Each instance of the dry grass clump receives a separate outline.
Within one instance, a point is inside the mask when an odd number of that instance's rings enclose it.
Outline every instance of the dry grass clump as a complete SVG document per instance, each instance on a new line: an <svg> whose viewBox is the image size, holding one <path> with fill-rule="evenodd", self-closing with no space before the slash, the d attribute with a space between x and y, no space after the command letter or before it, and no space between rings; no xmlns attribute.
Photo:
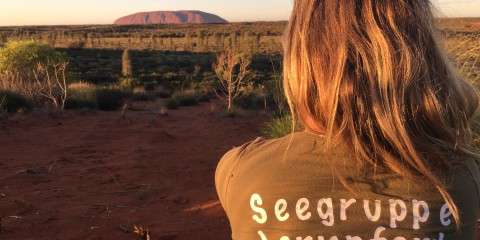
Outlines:
<svg viewBox="0 0 480 240"><path fill-rule="evenodd" d="M290 134L295 131L303 131L302 127L298 124L297 120L296 124L295 128L292 128L292 117L290 113L285 113L287 114L275 116L271 121L266 123L264 129L262 129L262 132L267 138L272 139L279 138L287 135Z"/></svg>
<svg viewBox="0 0 480 240"><path fill-rule="evenodd" d="M169 109L176 109L181 106L191 106L196 105L200 102L209 102L211 97L210 95L196 91L197 90L185 90L183 91L175 92L172 96L166 103L165 107Z"/></svg>
<svg viewBox="0 0 480 240"><path fill-rule="evenodd" d="M459 69L459 72L471 83L478 87L479 87L480 75L480 46L468 46L464 47L463 46L463 50L456 50L457 48L454 48L452 52L453 52L455 57L455 61ZM465 40L464 42L459 43L458 49L459 48L462 48L461 45L465 44Z"/></svg>
<svg viewBox="0 0 480 240"><path fill-rule="evenodd" d="M132 89L134 95L135 94L143 94L147 93L147 92L144 87L136 87Z"/></svg>
<svg viewBox="0 0 480 240"><path fill-rule="evenodd" d="M443 41L443 46L447 53L452 59L460 74L464 77L471 83L479 87L480 75L480 46L478 43L480 40L480 34L476 34L469 32L458 32L450 30L451 32L446 31Z"/></svg>
<svg viewBox="0 0 480 240"><path fill-rule="evenodd" d="M34 104L31 100L20 94L11 91L7 91L3 90L0 89L0 110L6 112L25 112L29 111L33 109Z"/></svg>
<svg viewBox="0 0 480 240"><path fill-rule="evenodd" d="M80 81L81 82L71 83L68 86L69 90L74 91L84 91L88 90L93 89L97 86L96 85L92 83Z"/></svg>
<svg viewBox="0 0 480 240"><path fill-rule="evenodd" d="M472 128L473 136L473 143L474 147L479 148L480 148L480 114L475 117L477 118L474 118L471 124Z"/></svg>
<svg viewBox="0 0 480 240"><path fill-rule="evenodd" d="M129 91L113 86L98 86L91 83L81 82L70 84L68 88L69 90L70 96L67 100L65 108L70 109L97 109L101 110L110 111L116 110L123 106L124 100L125 98L130 97L131 93Z"/></svg>
<svg viewBox="0 0 480 240"><path fill-rule="evenodd" d="M84 82L73 83L69 84L68 88L71 96L67 99L66 106L67 109L81 109L85 108L89 109L93 109L97 108L96 89L97 88L95 84Z"/></svg>
<svg viewBox="0 0 480 240"><path fill-rule="evenodd" d="M447 51L453 59L457 67L459 72L466 80L472 84L480 91L480 45L477 44L480 39L480 34L477 36L471 36L457 35L446 39L445 43ZM473 119L472 123L473 141L475 147L480 148L480 114L476 114L478 115Z"/></svg>
<svg viewBox="0 0 480 240"><path fill-rule="evenodd" d="M70 98L72 99L86 101L95 101L95 92L97 88L98 87L94 84L85 82L80 82L76 83L73 83L68 86L68 88L70 92Z"/></svg>

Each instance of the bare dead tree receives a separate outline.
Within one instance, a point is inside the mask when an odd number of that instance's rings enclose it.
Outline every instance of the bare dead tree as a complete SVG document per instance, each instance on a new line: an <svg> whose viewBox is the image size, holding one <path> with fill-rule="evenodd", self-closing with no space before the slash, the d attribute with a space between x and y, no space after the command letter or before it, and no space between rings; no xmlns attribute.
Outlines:
<svg viewBox="0 0 480 240"><path fill-rule="evenodd" d="M37 67L33 73L35 81L37 85L36 89L40 89L40 95L44 97L50 101L54 108L58 109L63 110L65 106L65 103L68 97L68 86L66 76L66 70L68 65L68 61L64 61L59 63L53 64L48 64L38 63Z"/></svg>
<svg viewBox="0 0 480 240"><path fill-rule="evenodd" d="M251 71L249 67L251 63L251 56L246 54L240 54L235 50L223 52L217 55L217 61L212 65L212 69L213 69L220 83L221 91L214 90L218 97L226 103L229 112L232 108L233 102L241 93L241 89L250 79L250 75Z"/></svg>

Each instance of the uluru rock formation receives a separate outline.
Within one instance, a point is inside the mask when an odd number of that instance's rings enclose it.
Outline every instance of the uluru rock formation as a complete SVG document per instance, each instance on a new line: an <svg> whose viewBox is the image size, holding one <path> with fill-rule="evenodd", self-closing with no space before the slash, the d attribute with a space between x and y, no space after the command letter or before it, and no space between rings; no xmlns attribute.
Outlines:
<svg viewBox="0 0 480 240"><path fill-rule="evenodd" d="M120 25L127 25L150 24L168 24L191 23L228 23L228 21L216 15L199 11L157 11L153 12L142 12L122 17L116 20L113 24Z"/></svg>

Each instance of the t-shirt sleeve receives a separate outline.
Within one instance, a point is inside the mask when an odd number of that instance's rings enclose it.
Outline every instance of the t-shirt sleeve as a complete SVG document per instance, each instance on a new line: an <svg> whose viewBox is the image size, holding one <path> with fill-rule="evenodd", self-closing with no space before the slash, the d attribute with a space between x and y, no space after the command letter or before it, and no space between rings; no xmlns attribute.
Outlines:
<svg viewBox="0 0 480 240"><path fill-rule="evenodd" d="M477 190L477 195L478 195L477 199L480 199L480 172L478 163L478 159L472 160L468 159L466 160L467 166L473 178L473 180L475 183ZM480 201L478 204L480 205ZM480 211L478 214L480 215Z"/></svg>
<svg viewBox="0 0 480 240"><path fill-rule="evenodd" d="M239 147L234 148L229 151L222 157L217 166L215 174L215 183L218 196L221 203L223 207L228 214L226 203L227 192L229 181L232 175L232 172L237 165L241 158L244 153L248 150L250 150L253 144L263 141L264 139L259 137L253 141L246 143Z"/></svg>

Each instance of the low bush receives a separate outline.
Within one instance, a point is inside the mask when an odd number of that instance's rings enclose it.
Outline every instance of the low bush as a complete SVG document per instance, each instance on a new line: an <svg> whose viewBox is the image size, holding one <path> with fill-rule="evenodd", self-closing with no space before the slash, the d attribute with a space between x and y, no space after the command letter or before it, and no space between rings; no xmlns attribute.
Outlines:
<svg viewBox="0 0 480 240"><path fill-rule="evenodd" d="M178 97L177 99L179 106L190 106L197 105L198 103L198 99L196 97L188 96L181 96L183 97Z"/></svg>
<svg viewBox="0 0 480 240"><path fill-rule="evenodd" d="M165 107L171 110L178 109L179 105L178 101L176 99L172 98L170 99L169 99L166 103Z"/></svg>
<svg viewBox="0 0 480 240"><path fill-rule="evenodd" d="M154 82L147 82L143 84L144 89L147 91L152 91L156 89L154 88L156 88L158 84Z"/></svg>
<svg viewBox="0 0 480 240"><path fill-rule="evenodd" d="M151 94L145 93L137 93L133 95L133 100L136 101L151 101L155 100L155 96Z"/></svg>
<svg viewBox="0 0 480 240"><path fill-rule="evenodd" d="M160 90L155 92L155 96L158 98L171 98L172 96L171 92L169 91L164 90Z"/></svg>
<svg viewBox="0 0 480 240"><path fill-rule="evenodd" d="M197 92L191 91L186 91L182 92L178 92L173 95L172 98L177 100L179 106L190 106L198 104L199 100L199 95Z"/></svg>
<svg viewBox="0 0 480 240"><path fill-rule="evenodd" d="M235 105L243 109L252 109L256 110L265 108L266 101L265 96L258 94L254 92L251 92L240 95L237 99L236 98Z"/></svg>
<svg viewBox="0 0 480 240"><path fill-rule="evenodd" d="M169 109L176 109L181 106L191 106L196 105L200 102L207 102L211 99L210 95L197 92L193 90L186 90L188 91L177 92L167 101L165 106ZM160 92L157 92L156 95L158 98Z"/></svg>
<svg viewBox="0 0 480 240"><path fill-rule="evenodd" d="M108 87L99 87L93 84L89 83L81 83L74 83L69 85L70 96L67 100L65 108L68 109L97 109L101 110L110 111L117 110L123 106L123 100L132 96L129 91L116 88Z"/></svg>
<svg viewBox="0 0 480 240"><path fill-rule="evenodd" d="M38 105L50 105L58 109L63 109L65 101L68 97L66 90L68 79L68 57L50 46L32 41L9 41L5 47L0 48L0 88L8 90L22 95Z"/></svg>
<svg viewBox="0 0 480 240"><path fill-rule="evenodd" d="M130 89L140 85L140 81L139 83L138 79L131 77L123 77L119 79L119 86L122 88L126 89Z"/></svg>
<svg viewBox="0 0 480 240"><path fill-rule="evenodd" d="M96 86L91 83L79 82L77 83L73 83L68 86L68 90L70 95L66 102L65 107L67 109L98 109L96 95Z"/></svg>
<svg viewBox="0 0 480 240"><path fill-rule="evenodd" d="M8 91L0 90L0 108L8 112L28 111L32 110L34 105L32 101L20 94Z"/></svg>
<svg viewBox="0 0 480 240"><path fill-rule="evenodd" d="M212 97L208 94L202 94L204 93L198 95L198 101L201 102L210 102L211 98Z"/></svg>
<svg viewBox="0 0 480 240"><path fill-rule="evenodd" d="M97 103L94 99L93 101L88 100L84 100L71 97L66 101L65 105L65 109L96 109L98 108Z"/></svg>
<svg viewBox="0 0 480 240"><path fill-rule="evenodd" d="M228 109L225 115L225 117L230 118L235 118L237 116L237 112L232 108L230 109Z"/></svg>
<svg viewBox="0 0 480 240"><path fill-rule="evenodd" d="M128 96L128 93L119 89L112 88L106 87L96 88L96 100L98 105L98 109L100 110L109 111L113 111L118 109L122 107L123 105L123 101L126 96Z"/></svg>

